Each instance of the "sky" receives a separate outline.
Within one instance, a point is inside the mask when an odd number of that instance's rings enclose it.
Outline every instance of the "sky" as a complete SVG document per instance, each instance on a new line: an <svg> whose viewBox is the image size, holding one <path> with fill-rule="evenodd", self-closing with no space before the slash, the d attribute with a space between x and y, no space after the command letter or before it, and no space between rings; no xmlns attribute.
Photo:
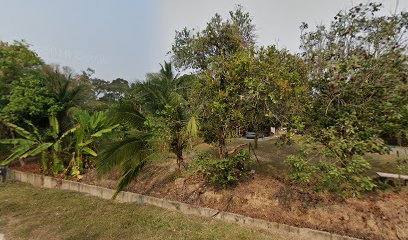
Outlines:
<svg viewBox="0 0 408 240"><path fill-rule="evenodd" d="M169 53L174 39L175 31L185 27L190 28L203 29L210 18L216 13L226 17L229 11L239 4L252 16L257 29L257 44L262 45L269 45L274 44L281 48L286 48L293 52L298 52L299 47L300 23L307 22L311 27L320 24L329 24L337 12L367 1L349 0L205 0L198 1L192 0L49 0L0 0L0 41L24 40L30 44L32 49L47 63L71 67L77 72L91 68L95 70L94 76L110 81L117 78L123 78L131 82L145 79L146 73L159 71L161 62L171 59ZM389 13L408 9L408 0L379 0L383 3L385 12Z"/></svg>

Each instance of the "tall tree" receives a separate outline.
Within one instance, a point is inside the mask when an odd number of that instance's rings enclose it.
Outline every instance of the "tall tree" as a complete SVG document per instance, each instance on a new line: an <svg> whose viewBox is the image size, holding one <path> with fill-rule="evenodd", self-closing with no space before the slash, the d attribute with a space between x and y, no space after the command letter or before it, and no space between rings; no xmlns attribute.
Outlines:
<svg viewBox="0 0 408 240"><path fill-rule="evenodd" d="M121 190L129 184L140 171L146 163L153 160L159 153L170 149L176 156L180 172L183 161L183 152L187 145L188 140L192 138L196 134L197 130L195 118L189 113L186 98L186 87L188 87L189 77L180 77L172 71L172 64L165 62L158 73L148 74L145 82L138 83L134 86L133 93L135 100L121 102L112 110L114 116L121 120L124 126L128 130L124 132L122 137L108 146L101 154L97 165L98 173L103 174L115 168L119 168L122 175L117 187L117 192Z"/></svg>
<svg viewBox="0 0 408 240"><path fill-rule="evenodd" d="M316 31L307 32L307 24L303 24L302 28L303 32L301 39L304 58L308 66L313 105L308 117L308 128L317 141L321 143L329 149L343 166L347 166L355 156L362 155L368 152L385 153L384 143L379 137L386 132L385 126L389 123L395 124L391 134L401 137L406 136L408 130L404 122L408 101L407 86L407 46L408 14L404 12L388 16L379 16L381 4L370 3L365 5L361 4L346 11L342 11L337 14L329 27L318 26Z"/></svg>
<svg viewBox="0 0 408 240"><path fill-rule="evenodd" d="M104 92L102 96L101 95L100 100L111 103L116 102L117 102L128 97L130 89L128 81L121 78L118 78L109 83L105 84L104 85Z"/></svg>
<svg viewBox="0 0 408 240"><path fill-rule="evenodd" d="M197 72L197 80L193 82L192 97L192 103L198 114L203 130L205 140L210 143L216 143L220 158L224 157L226 153L226 141L230 133L243 118L242 113L236 110L239 102L238 90L241 86L237 79L230 77L228 65L233 61L236 55L243 50L252 48L255 43L255 27L252 23L249 13L244 12L242 7L238 6L235 11L231 11L228 19L224 20L217 14L208 22L206 27L203 31L187 30L185 27L182 31L176 32L175 41L172 47L176 66L182 69L189 69Z"/></svg>
<svg viewBox="0 0 408 240"><path fill-rule="evenodd" d="M54 104L53 98L49 97L47 92L45 76L41 70L44 63L37 55L34 51L30 50L28 44L24 42L15 42L12 44L0 42L0 80L1 86L0 109L3 118L13 122L30 118L35 119L37 123L47 121L48 117L47 113L49 108Z"/></svg>
<svg viewBox="0 0 408 240"><path fill-rule="evenodd" d="M74 114L69 115L73 110L75 108L79 108L84 106L85 104L92 96L88 95L87 92L88 86L84 80L79 80L82 76L75 75L73 71L67 67L63 67L62 70L57 66L53 66L49 65L43 68L46 74L47 84L49 96L53 98L55 103L54 111L58 120L63 126L61 126L62 130L66 130L69 126L69 121L72 121L72 115Z"/></svg>
<svg viewBox="0 0 408 240"><path fill-rule="evenodd" d="M141 104L141 110L147 114L163 120L166 129L167 129L170 146L170 150L175 153L180 171L180 166L183 162L183 152L187 145L192 133L192 131L194 135L197 129L193 129L196 121L190 109L187 101L189 92L191 76L187 75L180 76L173 71L172 63L165 61L158 73L148 73L146 82L137 84L135 96L137 101Z"/></svg>
<svg viewBox="0 0 408 240"><path fill-rule="evenodd" d="M301 58L288 52L287 50L279 50L274 46L269 46L242 52L235 59L228 68L232 78L237 79L242 86L239 93L240 99L238 108L245 116L243 123L247 128L255 131L254 147L257 148L258 132L263 132L266 127L275 126L283 126L289 129L301 130L300 118L305 110L309 91L305 86L305 68Z"/></svg>

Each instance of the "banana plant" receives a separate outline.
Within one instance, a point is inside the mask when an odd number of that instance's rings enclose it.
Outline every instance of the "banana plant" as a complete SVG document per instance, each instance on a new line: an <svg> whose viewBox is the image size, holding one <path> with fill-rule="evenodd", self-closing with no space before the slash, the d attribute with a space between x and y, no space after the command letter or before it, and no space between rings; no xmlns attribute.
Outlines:
<svg viewBox="0 0 408 240"><path fill-rule="evenodd" d="M55 175L64 169L63 163L59 158L59 154L61 151L61 142L64 138L78 129L78 127L72 128L60 135L59 132L59 125L55 116L49 116L50 128L49 134L52 138L52 141L47 141L45 136L42 136L37 128L29 121L25 121L27 125L31 128L31 132L17 125L7 122L3 122L3 124L11 129L19 135L19 138L7 139L1 139L0 144L5 144L14 145L12 152L6 159L0 162L0 166L5 166L18 159L23 159L30 157L41 155L40 160L40 165L43 172L47 172L49 168L49 165L52 165L52 171ZM51 154L51 158L46 155L50 153ZM49 164L49 159L51 159L52 164Z"/></svg>
<svg viewBox="0 0 408 240"><path fill-rule="evenodd" d="M71 170L71 175L81 178L81 174L84 169L84 159L89 167L92 165L88 158L83 155L89 155L93 157L97 157L95 142L104 135L111 132L115 129L121 125L116 123L114 119L110 117L107 113L102 111L91 114L86 111L80 111L73 117L78 124L78 130L74 133L75 149L75 166Z"/></svg>

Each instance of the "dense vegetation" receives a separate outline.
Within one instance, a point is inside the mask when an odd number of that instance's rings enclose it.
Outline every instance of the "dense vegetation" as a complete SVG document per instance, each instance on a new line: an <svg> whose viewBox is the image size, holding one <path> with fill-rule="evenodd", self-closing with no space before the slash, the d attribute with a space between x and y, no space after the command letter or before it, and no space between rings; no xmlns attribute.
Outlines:
<svg viewBox="0 0 408 240"><path fill-rule="evenodd" d="M289 156L287 162L292 180L315 186L317 190L338 191L348 195L374 189L376 185L366 173L370 166L363 156L367 153L386 154L389 150L388 145L408 145L408 93L407 44L408 16L406 12L385 16L380 15L381 4L370 3L339 12L329 26L318 26L310 32L306 23L301 26L301 53L295 54L275 46L257 46L256 41L256 29L249 14L239 6L224 19L217 13L201 31L185 29L177 31L172 48L172 62L165 62L157 73L148 73L144 82L131 83L119 78L110 82L92 77L94 72L91 68L78 74L69 68L48 65L24 42L0 43L0 100L1 124L0 141L7 154L0 164L5 165L17 160L24 164L24 158L38 158L43 174L80 177L89 169L95 168L100 176L114 170L121 174L118 191L127 186L147 163L168 152L174 153L180 175L187 168L193 168L192 172L205 174L213 184L234 184L247 173L251 159L247 152L236 149L228 150L226 146L229 139L249 130L255 132L254 149L257 147L258 134L271 126L286 128L286 133L281 138L283 143L290 144L296 136L303 144L299 153ZM212 145L218 150L216 155L199 155L190 165L185 162L184 151L200 139ZM400 169L405 169L406 160L400 160ZM175 70L192 73L180 75Z"/></svg>

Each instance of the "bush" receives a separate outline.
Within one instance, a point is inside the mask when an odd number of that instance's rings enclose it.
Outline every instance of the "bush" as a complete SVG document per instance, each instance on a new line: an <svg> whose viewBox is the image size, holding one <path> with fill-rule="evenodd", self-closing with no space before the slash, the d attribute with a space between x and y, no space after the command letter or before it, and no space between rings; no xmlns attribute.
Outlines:
<svg viewBox="0 0 408 240"><path fill-rule="evenodd" d="M358 155L354 156L346 166L342 166L336 162L332 162L326 157L319 159L311 159L304 151L300 151L298 154L289 156L286 162L289 166L290 176L295 182L312 185L316 191L322 191L339 192L345 196L358 196L360 192L373 190L376 186L370 177L366 176L365 174L370 168L369 163L362 157Z"/></svg>
<svg viewBox="0 0 408 240"><path fill-rule="evenodd" d="M408 175L408 156L404 156L402 157L398 157L396 161L397 166L398 174L407 175Z"/></svg>
<svg viewBox="0 0 408 240"><path fill-rule="evenodd" d="M240 180L247 176L248 173L253 162L250 158L249 152L245 150L239 152L232 156L229 156L223 159L215 159L211 154L207 153L199 153L197 157L194 162L194 173L203 173L208 179L211 183L224 186L236 184Z"/></svg>

